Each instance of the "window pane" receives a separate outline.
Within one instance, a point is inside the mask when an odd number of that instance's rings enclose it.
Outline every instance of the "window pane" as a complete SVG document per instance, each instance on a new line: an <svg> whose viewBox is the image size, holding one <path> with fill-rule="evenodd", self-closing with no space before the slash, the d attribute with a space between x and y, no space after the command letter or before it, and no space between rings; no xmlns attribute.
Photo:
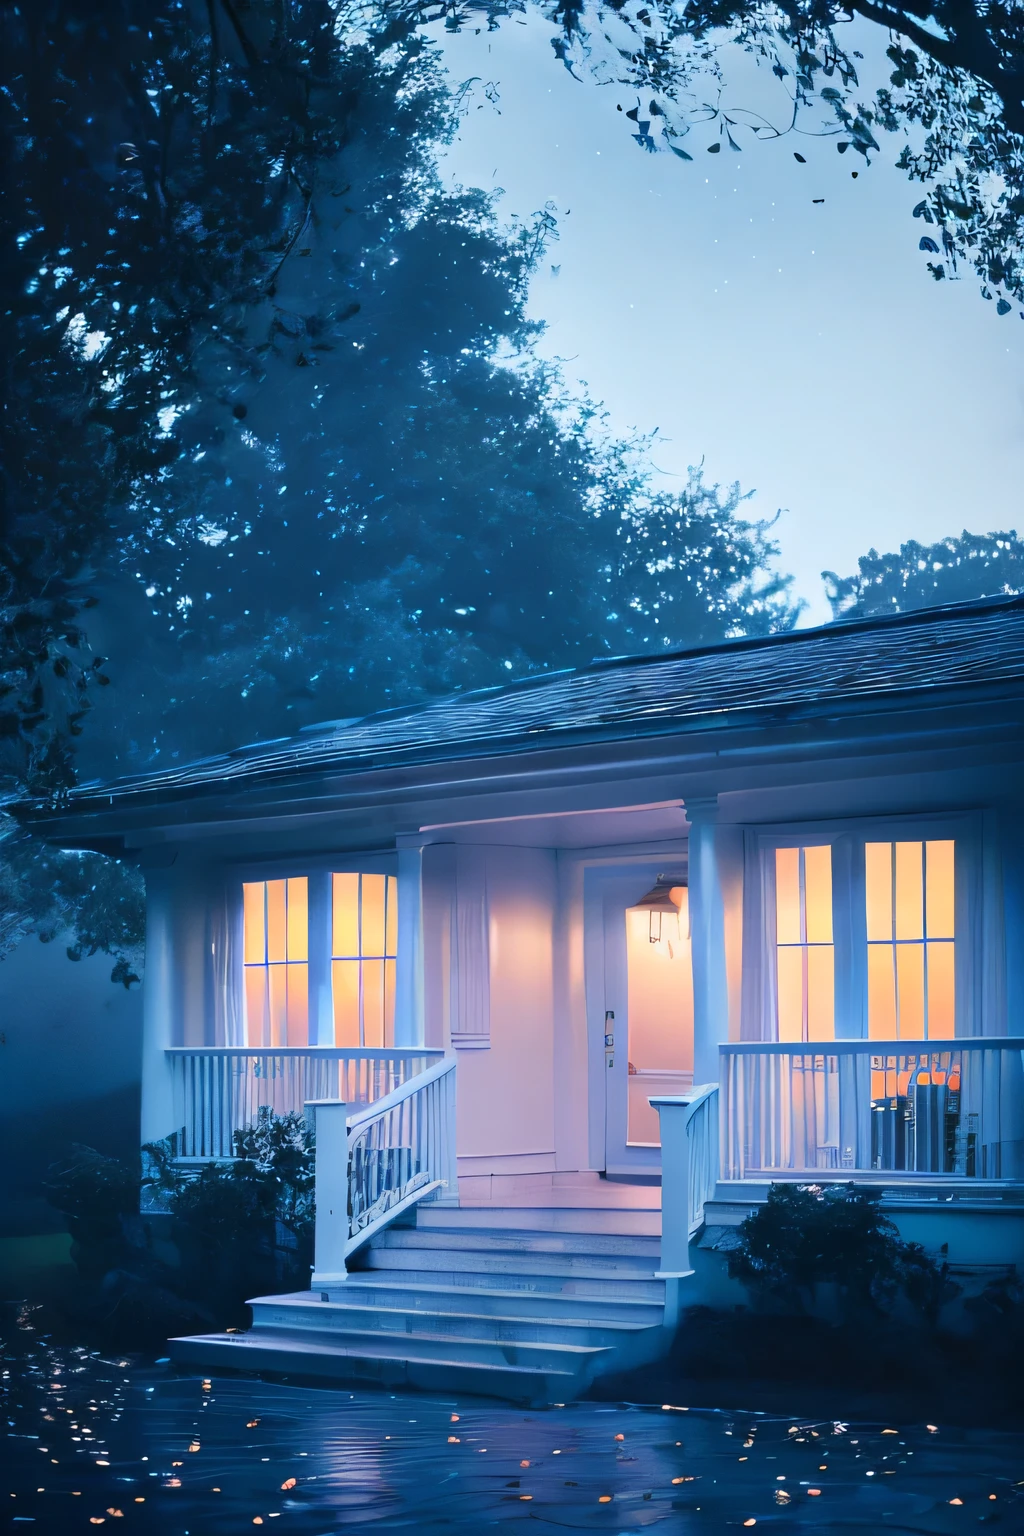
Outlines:
<svg viewBox="0 0 1024 1536"><path fill-rule="evenodd" d="M927 924L927 937L932 938L953 938L954 931L954 842L950 840L930 841L926 844Z"/></svg>
<svg viewBox="0 0 1024 1536"><path fill-rule="evenodd" d="M384 1044L384 972L385 962L381 960L363 960L361 964L362 981L363 1045L368 1048L381 1048Z"/></svg>
<svg viewBox="0 0 1024 1536"><path fill-rule="evenodd" d="M955 1034L955 945L951 942L931 943L927 944L928 976L928 1035L930 1039L952 1039Z"/></svg>
<svg viewBox="0 0 1024 1536"><path fill-rule="evenodd" d="M259 1047L269 1044L269 1037L267 1027L267 972L265 967L259 966L245 969L245 992L246 1042L251 1047Z"/></svg>
<svg viewBox="0 0 1024 1536"><path fill-rule="evenodd" d="M286 1043L290 1046L308 1046L308 968L306 964L290 964L283 968L287 975L287 1000Z"/></svg>
<svg viewBox="0 0 1024 1536"><path fill-rule="evenodd" d="M351 1049L361 1045L359 1020L359 960L335 960L332 964L332 980L335 1033L335 1045Z"/></svg>
<svg viewBox="0 0 1024 1536"><path fill-rule="evenodd" d="M360 925L360 953L364 956L380 957L384 955L385 889L386 877L382 875L362 874L361 880Z"/></svg>
<svg viewBox="0 0 1024 1536"><path fill-rule="evenodd" d="M892 940L892 874L891 855L892 845L888 843L866 843L865 850L866 903L867 933L868 940Z"/></svg>
<svg viewBox="0 0 1024 1536"><path fill-rule="evenodd" d="M829 944L807 948L807 955L807 1040L812 1041L834 1040L834 950Z"/></svg>
<svg viewBox="0 0 1024 1536"><path fill-rule="evenodd" d="M777 956L778 1037L780 1041L801 1041L803 1037L803 959L805 951L800 947L779 947Z"/></svg>
<svg viewBox="0 0 1024 1536"><path fill-rule="evenodd" d="M831 944L833 939L832 920L832 881L831 848L818 846L804 848L805 876L806 937L809 943Z"/></svg>
<svg viewBox="0 0 1024 1536"><path fill-rule="evenodd" d="M288 879L287 884L287 958L291 961L306 961L308 957L308 914L307 881L305 877Z"/></svg>
<svg viewBox="0 0 1024 1536"><path fill-rule="evenodd" d="M287 966L278 964L269 966L268 971L269 1009L270 1017L269 1044L274 1047L287 1045Z"/></svg>
<svg viewBox="0 0 1024 1536"><path fill-rule="evenodd" d="M249 964L263 964L266 958L265 949L265 887L263 882L243 884L244 954L244 963Z"/></svg>
<svg viewBox="0 0 1024 1536"><path fill-rule="evenodd" d="M280 962L286 960L286 882L282 880L266 882L267 904L267 949L268 959L272 962Z"/></svg>
<svg viewBox="0 0 1024 1536"><path fill-rule="evenodd" d="M387 910L386 915L385 954L393 956L397 956L397 940L398 936L397 913L397 891L398 885L397 878L390 875L387 879Z"/></svg>
<svg viewBox="0 0 1024 1536"><path fill-rule="evenodd" d="M922 1039L924 1035L924 946L920 944L905 944L896 946L896 962L898 1001L898 1026L900 1039Z"/></svg>
<svg viewBox="0 0 1024 1536"><path fill-rule="evenodd" d="M868 998L869 1034L870 1038L896 1039L896 1021L894 951L891 945L878 944L868 946Z"/></svg>
<svg viewBox="0 0 1024 1536"><path fill-rule="evenodd" d="M923 842L898 842L895 846L896 894L895 937L899 940L921 940L924 936L923 907L924 894L923 883Z"/></svg>
<svg viewBox="0 0 1024 1536"><path fill-rule="evenodd" d="M358 893L359 875L351 873L334 873L332 880L333 956L357 956L359 952L358 941Z"/></svg>
<svg viewBox="0 0 1024 1536"><path fill-rule="evenodd" d="M801 942L799 879L799 848L778 848L776 852L776 918L777 940L779 944L797 944Z"/></svg>

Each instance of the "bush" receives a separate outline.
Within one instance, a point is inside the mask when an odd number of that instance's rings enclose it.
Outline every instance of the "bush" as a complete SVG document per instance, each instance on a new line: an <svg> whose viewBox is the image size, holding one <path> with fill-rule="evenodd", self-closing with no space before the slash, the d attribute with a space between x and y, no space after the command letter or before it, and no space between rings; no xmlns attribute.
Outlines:
<svg viewBox="0 0 1024 1536"><path fill-rule="evenodd" d="M121 1349L168 1336L168 1332L226 1327L246 1322L245 1300L260 1292L308 1288L314 1225L314 1157L312 1133L300 1115L277 1116L262 1108L255 1123L235 1136L236 1159L229 1164L205 1164L196 1172L176 1165L167 1141L143 1148L143 1171L84 1147L74 1147L71 1158L51 1170L46 1197L67 1219L79 1284L60 1306L66 1320ZM162 1213L156 1220L139 1216L142 1196Z"/></svg>
<svg viewBox="0 0 1024 1536"><path fill-rule="evenodd" d="M740 1244L729 1254L729 1274L744 1283L761 1303L783 1311L810 1314L823 1308L825 1287L832 1289L840 1314L848 1317L889 1310L901 1296L925 1320L933 1324L943 1303L957 1293L944 1263L937 1263L918 1245L903 1242L893 1222L880 1211L880 1192L851 1185L772 1184L766 1203L747 1217L739 1227Z"/></svg>

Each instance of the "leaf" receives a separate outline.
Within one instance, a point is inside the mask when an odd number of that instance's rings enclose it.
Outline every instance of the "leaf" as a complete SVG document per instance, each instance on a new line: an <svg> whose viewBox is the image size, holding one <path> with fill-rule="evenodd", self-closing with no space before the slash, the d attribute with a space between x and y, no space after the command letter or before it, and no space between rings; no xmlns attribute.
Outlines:
<svg viewBox="0 0 1024 1536"><path fill-rule="evenodd" d="M837 149L840 154L845 153L849 147L849 141L839 141L837 144Z"/></svg>
<svg viewBox="0 0 1024 1536"><path fill-rule="evenodd" d="M708 146L708 152L715 154L720 153L721 147L720 141Z"/></svg>
<svg viewBox="0 0 1024 1536"><path fill-rule="evenodd" d="M1005 298L1001 298L997 304L997 313L1000 315L1004 315L1010 312L1011 305Z"/></svg>
<svg viewBox="0 0 1024 1536"><path fill-rule="evenodd" d="M627 111L625 115L636 123L638 121L639 111L639 107L637 106Z"/></svg>
<svg viewBox="0 0 1024 1536"><path fill-rule="evenodd" d="M806 164L807 162L804 156L798 152L794 152L794 159L798 162L802 164Z"/></svg>
<svg viewBox="0 0 1024 1536"><path fill-rule="evenodd" d="M919 242L919 250L925 251L936 254L939 254L939 246L931 237L923 236Z"/></svg>
<svg viewBox="0 0 1024 1536"><path fill-rule="evenodd" d="M691 155L684 150L673 145L668 145L674 154L683 159L692 162L693 158Z"/></svg>
<svg viewBox="0 0 1024 1536"><path fill-rule="evenodd" d="M731 133L727 133L728 142L733 150L737 152L742 152L741 147L732 137Z"/></svg>

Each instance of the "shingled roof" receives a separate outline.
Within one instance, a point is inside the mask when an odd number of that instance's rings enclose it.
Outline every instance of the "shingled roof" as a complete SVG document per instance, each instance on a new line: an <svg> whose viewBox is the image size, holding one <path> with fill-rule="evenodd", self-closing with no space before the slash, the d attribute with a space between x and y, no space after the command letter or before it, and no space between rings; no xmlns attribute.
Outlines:
<svg viewBox="0 0 1024 1536"><path fill-rule="evenodd" d="M408 708L307 728L299 736L260 743L209 759L132 778L79 786L70 793L70 811L179 798L258 783L456 760L511 751L687 733L712 727L800 717L881 700L892 702L992 687L1024 684L1024 596L830 625L757 640L741 640L667 654L600 661L584 668L540 675L506 686L453 695Z"/></svg>

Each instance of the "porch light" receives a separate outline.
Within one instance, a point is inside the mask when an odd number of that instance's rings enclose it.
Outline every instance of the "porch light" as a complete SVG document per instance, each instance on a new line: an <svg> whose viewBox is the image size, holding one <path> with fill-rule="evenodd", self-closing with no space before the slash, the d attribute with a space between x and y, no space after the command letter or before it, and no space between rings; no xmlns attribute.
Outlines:
<svg viewBox="0 0 1024 1536"><path fill-rule="evenodd" d="M678 919L681 902L681 895L685 887L679 880L659 875L654 886L635 905L635 910L646 910L649 914L649 939L652 944L661 942L663 918L665 914L672 914Z"/></svg>

